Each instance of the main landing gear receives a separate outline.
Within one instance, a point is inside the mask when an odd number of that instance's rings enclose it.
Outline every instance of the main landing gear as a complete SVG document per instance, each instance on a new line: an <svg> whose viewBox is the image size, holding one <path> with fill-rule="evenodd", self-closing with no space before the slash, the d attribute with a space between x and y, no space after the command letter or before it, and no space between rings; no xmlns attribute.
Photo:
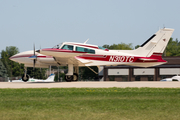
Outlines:
<svg viewBox="0 0 180 120"><path fill-rule="evenodd" d="M77 73L73 73L73 75L67 75L65 76L65 80L68 82L78 81L78 74Z"/></svg>
<svg viewBox="0 0 180 120"><path fill-rule="evenodd" d="M78 79L79 67L77 66L73 67L73 64L68 64L68 72L65 77L65 80L68 82L78 81ZM74 73L73 74L73 72L74 72Z"/></svg>

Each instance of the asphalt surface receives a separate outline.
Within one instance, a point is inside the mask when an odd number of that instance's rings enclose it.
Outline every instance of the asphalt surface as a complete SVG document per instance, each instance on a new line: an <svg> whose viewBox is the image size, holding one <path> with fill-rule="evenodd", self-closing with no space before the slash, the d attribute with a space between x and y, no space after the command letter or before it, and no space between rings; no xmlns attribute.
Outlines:
<svg viewBox="0 0 180 120"><path fill-rule="evenodd" d="M149 81L143 82L145 81L127 82L118 82L114 81L112 82L106 81L100 82L64 82L46 83L20 83L4 82L0 82L0 88L107 88L116 87L120 88L133 87L138 87L138 88L142 87L159 88L180 88L180 82L175 81L171 82L167 82L153 81Z"/></svg>

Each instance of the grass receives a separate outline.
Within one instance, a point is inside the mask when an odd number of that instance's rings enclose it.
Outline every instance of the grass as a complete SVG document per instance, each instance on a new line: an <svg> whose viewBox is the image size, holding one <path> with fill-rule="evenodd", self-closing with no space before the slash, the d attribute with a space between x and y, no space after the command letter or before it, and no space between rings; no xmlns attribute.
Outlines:
<svg viewBox="0 0 180 120"><path fill-rule="evenodd" d="M36 89L0 89L0 120L56 120L131 120L129 119L138 120L170 120L178 120L180 117L180 89L174 88L54 88L50 89L42 88Z"/></svg>

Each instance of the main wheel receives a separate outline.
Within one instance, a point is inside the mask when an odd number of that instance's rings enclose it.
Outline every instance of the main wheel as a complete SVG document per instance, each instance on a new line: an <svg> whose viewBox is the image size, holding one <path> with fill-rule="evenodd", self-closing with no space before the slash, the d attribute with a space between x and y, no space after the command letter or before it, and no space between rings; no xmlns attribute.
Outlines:
<svg viewBox="0 0 180 120"><path fill-rule="evenodd" d="M25 83L26 82L29 80L29 75L25 74L27 75L23 74L22 79Z"/></svg>
<svg viewBox="0 0 180 120"><path fill-rule="evenodd" d="M67 75L66 74L65 79L67 82L72 82L70 81L74 82L72 81L78 81L78 74L77 73L73 73L73 75Z"/></svg>
<svg viewBox="0 0 180 120"><path fill-rule="evenodd" d="M73 80L73 76L71 75L67 75L66 74L65 79L67 82L71 82Z"/></svg>
<svg viewBox="0 0 180 120"><path fill-rule="evenodd" d="M73 81L78 81L78 74L77 73L73 73Z"/></svg>

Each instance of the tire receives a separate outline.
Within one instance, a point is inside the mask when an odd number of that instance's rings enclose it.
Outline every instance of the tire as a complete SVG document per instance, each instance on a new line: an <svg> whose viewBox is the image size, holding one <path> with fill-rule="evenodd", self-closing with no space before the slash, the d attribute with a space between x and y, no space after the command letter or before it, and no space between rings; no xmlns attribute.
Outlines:
<svg viewBox="0 0 180 120"><path fill-rule="evenodd" d="M73 76L71 75L72 76L68 75L67 75L66 74L65 79L67 82L71 82L73 80Z"/></svg>
<svg viewBox="0 0 180 120"><path fill-rule="evenodd" d="M73 73L73 80L71 81L78 81L78 74L77 73Z"/></svg>
<svg viewBox="0 0 180 120"><path fill-rule="evenodd" d="M26 74L26 77L25 74L23 74L22 79L25 83L26 82L29 80L29 75Z"/></svg>
<svg viewBox="0 0 180 120"><path fill-rule="evenodd" d="M78 81L78 74L77 73L73 73L73 75L69 76L71 75L66 75L65 78L66 81L69 82L73 82Z"/></svg>

